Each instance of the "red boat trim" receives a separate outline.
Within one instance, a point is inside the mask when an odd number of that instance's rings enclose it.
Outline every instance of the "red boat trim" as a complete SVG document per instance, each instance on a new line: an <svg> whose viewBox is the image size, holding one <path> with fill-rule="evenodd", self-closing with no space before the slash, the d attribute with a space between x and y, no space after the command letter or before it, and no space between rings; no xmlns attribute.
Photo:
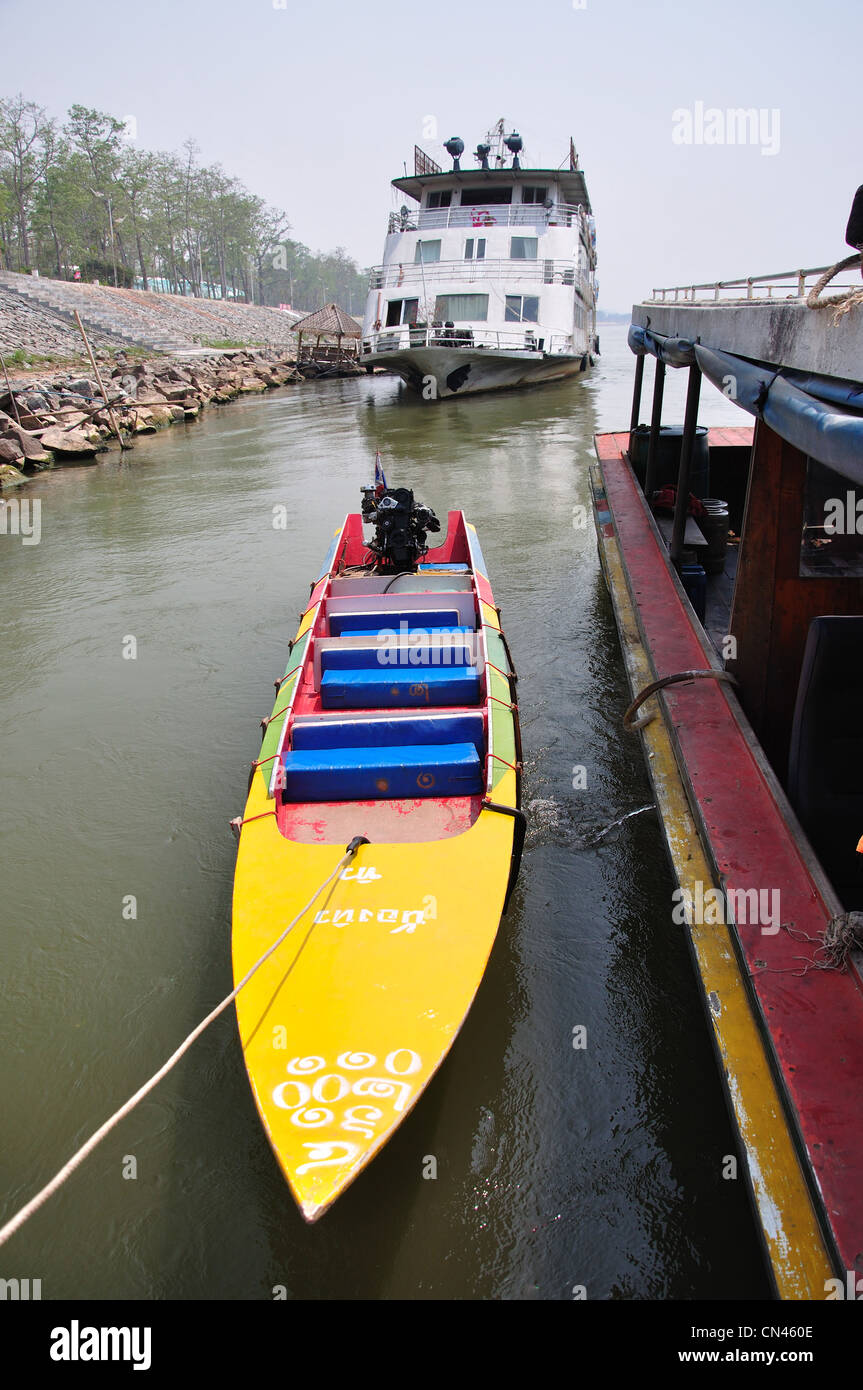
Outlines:
<svg viewBox="0 0 863 1390"><path fill-rule="evenodd" d="M856 974L811 970L801 976L801 957L815 950L781 928L776 934L764 934L760 926L739 924L735 931L790 1113L796 1121L804 1155L821 1195L842 1265L849 1270L863 1269L863 1129L859 1116L859 1098L863 1090L863 997ZM746 722L733 695L721 683L703 682L668 688L660 696L675 743L678 763L707 848L727 889L781 890L781 922L819 938L832 914L806 864L812 848L798 842L799 829L773 785L742 727ZM704 663L704 648L693 616L652 527L646 503L624 456L629 434L598 435L596 445L605 483L610 519L616 531L639 624L657 677ZM711 444L748 444L751 431L711 431Z"/></svg>

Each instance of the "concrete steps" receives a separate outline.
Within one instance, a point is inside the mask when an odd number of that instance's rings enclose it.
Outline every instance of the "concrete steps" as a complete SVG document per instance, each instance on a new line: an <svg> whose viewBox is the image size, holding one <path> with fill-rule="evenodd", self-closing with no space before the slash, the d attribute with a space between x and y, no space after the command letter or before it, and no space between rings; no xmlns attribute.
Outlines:
<svg viewBox="0 0 863 1390"><path fill-rule="evenodd" d="M195 346L191 341L147 324L144 318L100 307L93 297L100 287L81 286L8 272L0 272L0 284L26 301L56 314L74 324L74 312L78 311L85 328L117 338L118 344L132 344L153 350L169 352Z"/></svg>

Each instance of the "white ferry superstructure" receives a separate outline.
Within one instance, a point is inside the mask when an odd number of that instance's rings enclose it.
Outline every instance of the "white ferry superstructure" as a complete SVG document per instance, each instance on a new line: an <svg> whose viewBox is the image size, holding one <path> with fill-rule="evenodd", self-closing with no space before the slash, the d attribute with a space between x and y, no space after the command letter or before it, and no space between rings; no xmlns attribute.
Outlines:
<svg viewBox="0 0 863 1390"><path fill-rule="evenodd" d="M517 132L505 135L502 121L473 154L480 167L461 170L462 141L454 136L444 144L454 166L447 172L415 146L415 174L394 179L392 187L413 201L390 214L383 264L372 269L363 326L360 363L387 368L428 399L552 381L588 370L599 348L596 333L596 236L586 182L571 140L567 168L523 168L519 158L523 144Z"/></svg>

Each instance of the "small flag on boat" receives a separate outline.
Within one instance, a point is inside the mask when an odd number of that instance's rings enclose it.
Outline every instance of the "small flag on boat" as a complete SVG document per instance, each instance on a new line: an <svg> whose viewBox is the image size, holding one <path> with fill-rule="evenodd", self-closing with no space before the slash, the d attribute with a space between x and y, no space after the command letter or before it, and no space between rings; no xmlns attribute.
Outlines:
<svg viewBox="0 0 863 1390"><path fill-rule="evenodd" d="M374 482L376 492L379 490L387 490L387 484L382 465L380 450L376 450L376 454L375 465Z"/></svg>

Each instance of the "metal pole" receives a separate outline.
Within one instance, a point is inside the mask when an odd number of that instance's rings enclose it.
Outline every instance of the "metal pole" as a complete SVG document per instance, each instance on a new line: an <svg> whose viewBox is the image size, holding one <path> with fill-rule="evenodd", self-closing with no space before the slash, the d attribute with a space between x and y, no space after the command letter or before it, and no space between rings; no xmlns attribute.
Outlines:
<svg viewBox="0 0 863 1390"><path fill-rule="evenodd" d="M22 428L17 402L13 394L5 360L0 352L0 363L2 366L7 388L12 406L19 428Z"/></svg>
<svg viewBox="0 0 863 1390"><path fill-rule="evenodd" d="M639 354L636 359L635 379L634 384L630 428L630 434L629 447L631 452L632 442L632 435L638 427L643 380L645 354Z"/></svg>
<svg viewBox="0 0 863 1390"><path fill-rule="evenodd" d="M685 530L688 508L692 452L696 433L702 371L694 364L689 369L685 417L681 451L670 553L672 563L679 567L681 557L684 546Z"/></svg>
<svg viewBox="0 0 863 1390"><path fill-rule="evenodd" d="M657 357L655 369L653 404L650 435L644 487L644 493L649 502L655 489L656 459L661 421L665 374L666 369L664 364Z"/></svg>
<svg viewBox="0 0 863 1390"><path fill-rule="evenodd" d="M124 440L112 408L108 401L107 393L87 335L79 314L76 308L74 315L85 344L90 361L105 404L107 412L122 451L131 449L132 445Z"/></svg>

